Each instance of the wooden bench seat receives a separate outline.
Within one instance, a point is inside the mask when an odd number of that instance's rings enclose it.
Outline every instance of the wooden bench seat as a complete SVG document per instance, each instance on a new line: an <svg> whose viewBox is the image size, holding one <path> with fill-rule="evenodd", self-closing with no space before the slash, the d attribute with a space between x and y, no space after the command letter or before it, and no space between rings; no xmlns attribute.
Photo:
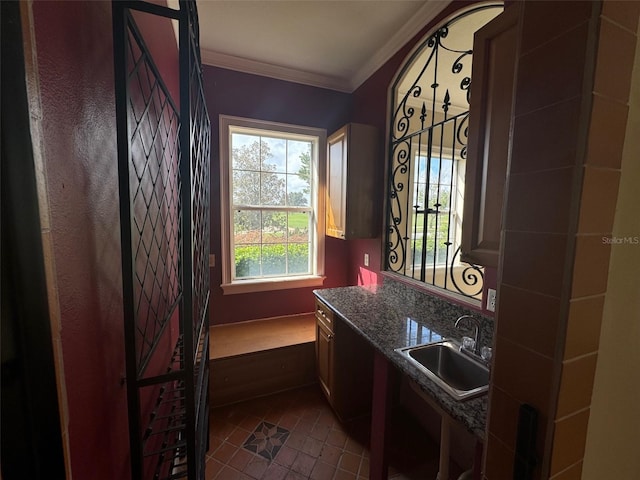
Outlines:
<svg viewBox="0 0 640 480"><path fill-rule="evenodd" d="M316 381L315 357L315 344L316 334L314 313L299 315L256 320L229 324L210 326L210 357L211 361L210 400L212 406L218 406L237 402L264 395L313 383Z"/></svg>

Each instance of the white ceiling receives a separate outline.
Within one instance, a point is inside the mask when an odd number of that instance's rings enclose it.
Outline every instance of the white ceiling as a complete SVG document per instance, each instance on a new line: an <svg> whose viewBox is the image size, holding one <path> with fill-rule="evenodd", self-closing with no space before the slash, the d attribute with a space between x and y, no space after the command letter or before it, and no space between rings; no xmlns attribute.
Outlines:
<svg viewBox="0 0 640 480"><path fill-rule="evenodd" d="M198 0L202 61L206 64L347 92L352 92L391 57L401 47L443 9L452 0Z"/></svg>

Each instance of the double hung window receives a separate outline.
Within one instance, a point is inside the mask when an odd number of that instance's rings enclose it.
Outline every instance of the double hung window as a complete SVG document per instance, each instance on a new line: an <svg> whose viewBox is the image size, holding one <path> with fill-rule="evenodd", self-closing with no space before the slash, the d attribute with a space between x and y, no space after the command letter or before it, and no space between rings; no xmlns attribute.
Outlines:
<svg viewBox="0 0 640 480"><path fill-rule="evenodd" d="M227 293L280 289L320 285L322 280L324 216L319 194L324 183L322 177L326 136L325 130L222 116L220 121L221 137L221 162L223 229L223 290Z"/></svg>

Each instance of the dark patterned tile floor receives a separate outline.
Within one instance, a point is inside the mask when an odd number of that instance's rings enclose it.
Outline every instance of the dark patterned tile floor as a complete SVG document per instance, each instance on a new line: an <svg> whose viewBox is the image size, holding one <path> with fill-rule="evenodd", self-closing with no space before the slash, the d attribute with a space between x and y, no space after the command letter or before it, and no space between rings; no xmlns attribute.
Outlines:
<svg viewBox="0 0 640 480"><path fill-rule="evenodd" d="M360 480L369 478L369 417L341 424L316 385L211 410L210 449L207 455L206 480ZM390 480L420 480L436 478L438 466L438 448L418 426L416 421L401 411L393 412L388 442L390 459Z"/></svg>

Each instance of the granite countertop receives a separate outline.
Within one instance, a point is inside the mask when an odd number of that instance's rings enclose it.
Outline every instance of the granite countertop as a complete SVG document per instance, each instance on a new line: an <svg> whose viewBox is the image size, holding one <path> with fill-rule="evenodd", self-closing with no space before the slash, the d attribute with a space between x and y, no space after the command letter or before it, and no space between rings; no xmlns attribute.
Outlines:
<svg viewBox="0 0 640 480"><path fill-rule="evenodd" d="M386 281L384 285L346 287L315 290L313 294L337 313L357 332L404 374L417 383L422 390L429 395L438 406L480 439L484 440L487 408L487 395L460 402L455 400L430 379L394 350L401 348L438 340L442 337L452 337L459 339L462 335L454 326L455 319L463 314L472 314L482 322L481 331L481 344L490 346L493 332L491 319L471 310L455 305L433 296L413 291L407 287Z"/></svg>

